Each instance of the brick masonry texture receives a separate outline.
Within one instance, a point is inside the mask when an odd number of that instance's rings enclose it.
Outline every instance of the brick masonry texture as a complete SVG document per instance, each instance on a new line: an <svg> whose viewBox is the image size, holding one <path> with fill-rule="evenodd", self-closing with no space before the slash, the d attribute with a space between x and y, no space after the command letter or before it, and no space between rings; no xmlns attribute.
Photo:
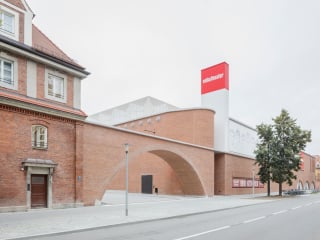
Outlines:
<svg viewBox="0 0 320 240"><path fill-rule="evenodd" d="M166 134L184 140L190 140L190 143L175 141L158 136L114 128L80 122L65 120L34 112L25 111L14 108L0 108L0 119L3 123L0 127L1 134L0 143L0 164L5 167L0 168L0 206L24 206L26 202L26 172L20 170L22 161L28 158L43 159L50 159L58 164L54 171L53 178L53 206L57 206L78 203L86 205L93 205L97 199L100 200L106 189L124 189L125 177L125 153L124 144L129 143L129 192L141 192L141 175L153 175L153 185L158 188L160 194L198 195L214 195L247 194L252 192L251 188L232 188L232 178L251 178L254 160L230 154L215 154L212 148L203 147L195 144L200 139L194 136L196 131L199 137L206 128L190 129L180 137L179 132L171 123L176 121L168 121L171 128ZM31 126L35 124L40 124L48 127L48 150L43 150L32 149L31 140ZM304 171L299 171L297 180L292 187L284 185L284 189L296 188L297 181L312 183L314 175L312 166L314 158L305 154L305 166ZM165 118L169 115L172 120L175 113L160 115L162 122L155 128L158 135L165 127ZM197 110L182 112L176 112L178 120L184 119L181 115L197 115ZM255 189L257 193L266 192L266 187ZM278 185L272 183L272 191L277 191ZM212 143L211 139L204 145L208 146ZM255 172L259 171L255 166ZM211 123L208 128L212 129ZM202 111L198 111L201 116ZM204 111L205 115L209 112Z"/></svg>
<svg viewBox="0 0 320 240"><path fill-rule="evenodd" d="M52 160L58 164L53 176L53 186L54 204L63 203L73 203L75 191L74 189L75 149L75 125L69 122L60 121L53 118L43 118L40 116L26 115L23 111L19 112L0 110L0 118L3 124L0 127L1 136L0 141L0 163L2 167L0 170L0 206L15 205L17 206L26 204L26 172L20 170L22 162L28 158L39 159L48 159ZM49 145L47 150L32 149L31 132L31 126L39 124L48 127L48 141Z"/></svg>
<svg viewBox="0 0 320 240"><path fill-rule="evenodd" d="M156 136L160 136L181 141L203 146L209 147L213 148L213 136L214 116L214 112L210 110L204 109L198 109L196 110L187 110L175 111L140 119L123 124L119 125L119 127L144 133Z"/></svg>
<svg viewBox="0 0 320 240"><path fill-rule="evenodd" d="M125 142L129 144L129 169L130 190L134 192L141 192L141 175L148 174L154 174L154 185L164 194L212 195L214 182L213 173L214 152L212 150L179 142L174 142L154 136L142 135L138 133L123 131L119 129L115 129L86 124L84 125L83 170L84 174L83 185L84 204L88 205L93 204L94 199L100 199L106 189L123 189L124 183L125 153L124 146Z"/></svg>

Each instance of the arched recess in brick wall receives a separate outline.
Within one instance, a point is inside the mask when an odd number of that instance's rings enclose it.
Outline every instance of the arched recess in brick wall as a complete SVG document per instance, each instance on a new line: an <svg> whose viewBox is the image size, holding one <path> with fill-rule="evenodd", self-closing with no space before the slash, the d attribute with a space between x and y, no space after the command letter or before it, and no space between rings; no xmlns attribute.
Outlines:
<svg viewBox="0 0 320 240"><path fill-rule="evenodd" d="M194 167L184 158L178 154L173 152L169 150L162 150L156 149L158 150L153 150L141 151L135 154L129 153L129 166L132 166L131 164L134 164L139 161L139 157L146 153L154 155L167 163L171 167L175 174L178 178L181 185L182 190L181 194L190 195L205 195L205 191L198 175ZM113 175L106 179L104 186L106 191L113 185L114 181L119 181L119 176L123 181L124 177L125 165L123 161L115 167L116 171L114 171ZM124 182L122 182L121 185L122 187L117 189L124 189ZM129 168L129 176L130 174L130 167Z"/></svg>
<svg viewBox="0 0 320 240"><path fill-rule="evenodd" d="M156 155L164 160L172 167L179 178L182 185L183 190L184 194L189 195L204 195L205 193L202 185L198 175L193 167L184 159L180 156L172 152L164 150L154 150L149 152L152 153Z"/></svg>

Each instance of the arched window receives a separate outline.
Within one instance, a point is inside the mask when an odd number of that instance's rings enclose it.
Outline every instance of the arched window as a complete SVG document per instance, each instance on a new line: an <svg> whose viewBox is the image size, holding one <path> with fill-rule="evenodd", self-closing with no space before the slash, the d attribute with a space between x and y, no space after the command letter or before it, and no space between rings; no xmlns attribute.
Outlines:
<svg viewBox="0 0 320 240"><path fill-rule="evenodd" d="M310 190L315 190L315 185L313 181L310 185Z"/></svg>
<svg viewBox="0 0 320 240"><path fill-rule="evenodd" d="M32 128L32 146L33 148L42 149L47 149L48 145L47 140L47 129L45 126L39 125L33 125Z"/></svg>
<svg viewBox="0 0 320 240"><path fill-rule="evenodd" d="M303 189L302 184L302 182L300 180L297 185L297 189L300 190L302 190Z"/></svg>

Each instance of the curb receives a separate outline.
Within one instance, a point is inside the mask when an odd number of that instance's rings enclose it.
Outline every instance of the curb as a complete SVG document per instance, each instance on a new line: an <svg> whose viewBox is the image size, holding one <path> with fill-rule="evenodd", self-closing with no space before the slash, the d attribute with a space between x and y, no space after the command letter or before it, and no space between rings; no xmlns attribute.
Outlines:
<svg viewBox="0 0 320 240"><path fill-rule="evenodd" d="M106 228L110 228L120 226L130 225L156 221L167 220L177 218L181 218L191 216L204 214L223 211L227 210L252 206L252 204L246 204L248 205L237 206L211 210L204 211L177 215L173 216L163 217L151 219L146 219L142 220L132 221L120 223L111 224L103 226L85 228L66 231L55 232L51 233L45 234L32 235L14 238L5 238L8 240L33 240L37 238L37 237L42 238L42 237L59 236L66 234L78 233L79 232L92 231ZM254 204L254 205L258 205L271 203L274 201L269 201L271 202L263 202Z"/></svg>

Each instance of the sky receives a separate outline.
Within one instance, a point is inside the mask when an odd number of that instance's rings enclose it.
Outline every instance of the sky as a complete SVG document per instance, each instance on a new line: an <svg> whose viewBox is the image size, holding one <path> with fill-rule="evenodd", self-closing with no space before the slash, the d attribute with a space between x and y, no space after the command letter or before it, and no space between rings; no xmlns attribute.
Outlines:
<svg viewBox="0 0 320 240"><path fill-rule="evenodd" d="M89 115L145 97L150 96L181 108L201 107L200 74L202 69L223 62L229 63L229 116L253 127L262 123L272 123L272 119L279 115L282 109L286 109L301 128L312 132L312 142L307 145L306 152L310 154L320 154L320 103L318 94L320 93L320 1L316 0L218 0L92 0L88 1L70 0L26 0L36 16L33 21L57 46L91 73L82 83L82 109Z"/></svg>

